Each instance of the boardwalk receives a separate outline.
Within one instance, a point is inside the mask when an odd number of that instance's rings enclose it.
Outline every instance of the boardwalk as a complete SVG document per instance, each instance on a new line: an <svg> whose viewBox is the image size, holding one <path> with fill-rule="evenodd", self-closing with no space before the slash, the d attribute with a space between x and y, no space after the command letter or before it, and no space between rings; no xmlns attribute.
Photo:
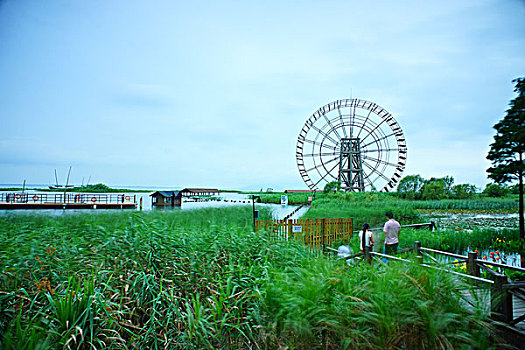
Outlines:
<svg viewBox="0 0 525 350"><path fill-rule="evenodd" d="M411 256L407 258L403 258L374 252L365 247L365 251L340 258L347 260L359 257L364 257L363 261L373 262L373 258L385 258L390 260L401 261L405 263L417 263L424 267L444 271L455 276L457 286L466 309L472 311L481 309L495 321L494 325L501 331L507 340L521 349L525 349L525 282L509 280L503 270L511 270L524 273L525 269L500 263L477 259L477 252L469 252L467 256L421 247L421 242L414 242L414 247L401 250L397 253L412 251ZM455 259L454 266L462 265L466 273L459 272L451 268L450 263L441 263L432 255L440 255Z"/></svg>
<svg viewBox="0 0 525 350"><path fill-rule="evenodd" d="M456 279L465 307L469 310L473 310L473 305L479 305L485 308L488 315L490 313L491 299L491 293L490 286L469 287L465 287L465 281L461 279ZM517 319L525 314L525 298L521 298L515 295L512 295L512 306L513 312L512 319ZM525 334L525 320L523 320L513 325L513 326ZM521 287L520 291L525 296L525 289Z"/></svg>
<svg viewBox="0 0 525 350"><path fill-rule="evenodd" d="M125 194L103 194L81 193L27 193L16 192L12 193L0 193L0 209L114 209L136 208L136 196Z"/></svg>

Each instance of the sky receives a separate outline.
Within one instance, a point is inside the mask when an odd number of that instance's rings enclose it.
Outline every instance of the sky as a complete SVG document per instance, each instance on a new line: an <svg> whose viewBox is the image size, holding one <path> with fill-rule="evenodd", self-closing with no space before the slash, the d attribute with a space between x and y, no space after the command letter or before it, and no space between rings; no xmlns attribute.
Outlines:
<svg viewBox="0 0 525 350"><path fill-rule="evenodd" d="M320 107L338 99L357 98L372 101L392 113L406 136L408 152L404 175L420 174L423 178L453 176L456 184L469 183L483 188L487 183L487 154L494 135L493 125L503 118L511 100L515 97L513 79L525 76L525 0L354 1L142 1L0 0L0 184L54 184L56 168L59 182L63 185L71 165L71 184L104 183L113 186L149 186L157 188L211 187L223 189L307 189L297 169L295 154L298 135L307 119Z"/></svg>

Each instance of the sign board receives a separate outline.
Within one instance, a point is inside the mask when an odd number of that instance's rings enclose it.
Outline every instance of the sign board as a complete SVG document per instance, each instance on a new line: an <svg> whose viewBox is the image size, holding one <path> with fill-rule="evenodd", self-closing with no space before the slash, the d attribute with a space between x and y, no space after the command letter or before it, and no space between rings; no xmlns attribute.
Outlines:
<svg viewBox="0 0 525 350"><path fill-rule="evenodd" d="M312 202L312 196L308 196L308 202Z"/></svg>
<svg viewBox="0 0 525 350"><path fill-rule="evenodd" d="M286 206L288 205L288 196L286 195L281 195L281 205Z"/></svg>
<svg viewBox="0 0 525 350"><path fill-rule="evenodd" d="M302 226L292 226L292 232L295 233L301 233L302 231Z"/></svg>

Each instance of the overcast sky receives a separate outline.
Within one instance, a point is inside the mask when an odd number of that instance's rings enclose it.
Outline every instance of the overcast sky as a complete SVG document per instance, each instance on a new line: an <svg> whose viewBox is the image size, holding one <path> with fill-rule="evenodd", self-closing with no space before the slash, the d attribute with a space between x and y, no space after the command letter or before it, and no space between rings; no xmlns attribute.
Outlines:
<svg viewBox="0 0 525 350"><path fill-rule="evenodd" d="M198 186L226 189L306 189L297 169L295 154L297 137L306 120L320 107L337 99L356 98L372 101L391 112L405 132L408 150L407 166L403 175L419 174L426 178L452 175L456 182L485 186L488 162L485 158L494 134L493 125L504 117L509 101L515 97L513 79L525 75L525 0L354 1L142 1L0 0L0 183L53 184L55 168L63 185L69 166L73 166L70 183L80 184L82 180L111 185L140 185L171 189Z"/></svg>

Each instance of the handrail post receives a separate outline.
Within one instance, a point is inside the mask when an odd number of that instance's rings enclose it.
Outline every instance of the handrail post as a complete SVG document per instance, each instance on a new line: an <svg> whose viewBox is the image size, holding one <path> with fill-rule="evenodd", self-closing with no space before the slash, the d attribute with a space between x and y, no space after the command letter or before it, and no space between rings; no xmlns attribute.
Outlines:
<svg viewBox="0 0 525 350"><path fill-rule="evenodd" d="M475 260L477 259L477 252L472 252L468 251L467 269L468 273L476 277L480 277L480 268L477 264Z"/></svg>
<svg viewBox="0 0 525 350"><path fill-rule="evenodd" d="M417 255L421 255L421 242L419 241L415 241L414 244L414 253Z"/></svg>
<svg viewBox="0 0 525 350"><path fill-rule="evenodd" d="M370 247L365 245L364 248L364 260L370 264L372 264L372 255L370 253Z"/></svg>
<svg viewBox="0 0 525 350"><path fill-rule="evenodd" d="M325 235L327 230L326 229L326 218L322 218L322 245L324 250L325 244Z"/></svg>
<svg viewBox="0 0 525 350"><path fill-rule="evenodd" d="M414 244L414 254L416 262L420 264L423 262L423 257L421 253L421 242L419 241L415 241Z"/></svg>
<svg viewBox="0 0 525 350"><path fill-rule="evenodd" d="M508 283L508 277L504 274L498 274L494 276L494 283L491 289L491 318L498 321L502 321L508 323L512 321L513 317L513 313L512 296L503 286Z"/></svg>

